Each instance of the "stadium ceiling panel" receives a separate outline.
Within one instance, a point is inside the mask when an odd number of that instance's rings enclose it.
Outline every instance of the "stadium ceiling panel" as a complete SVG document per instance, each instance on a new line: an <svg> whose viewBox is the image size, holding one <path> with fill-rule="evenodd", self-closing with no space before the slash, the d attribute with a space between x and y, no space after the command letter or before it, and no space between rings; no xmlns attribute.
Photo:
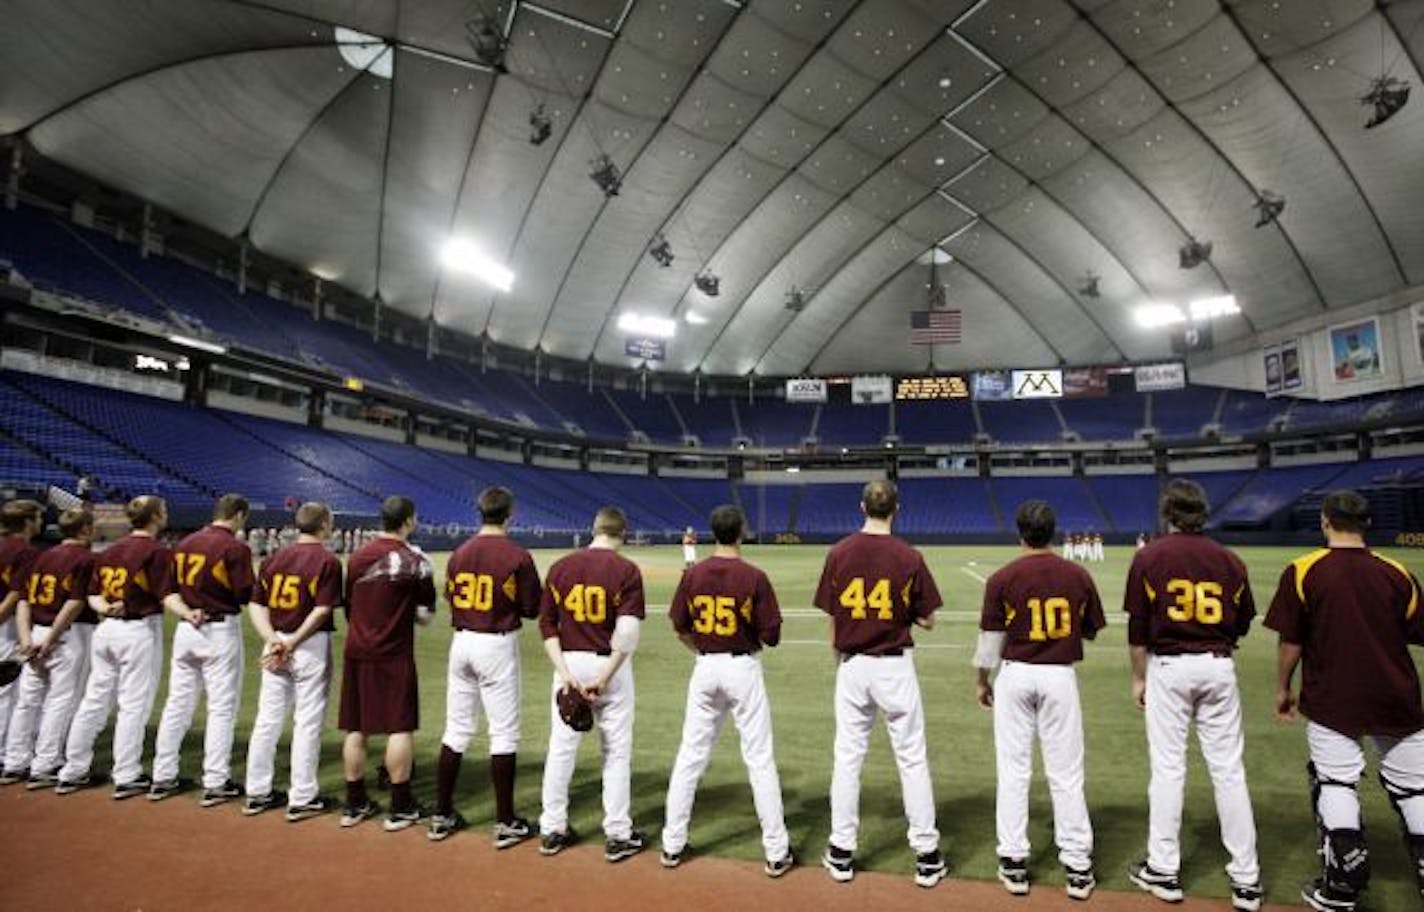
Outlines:
<svg viewBox="0 0 1424 912"><path fill-rule="evenodd" d="M419 319L562 357L628 365L617 315L632 312L677 320L664 369L724 374L870 371L1153 358L1167 353L1167 333L1139 328L1132 313L1140 303L1234 293L1244 313L1216 328L1218 343L1424 284L1424 103L1380 108L1365 96L1405 84L1418 94L1424 57L1424 0L834 0L11 0L0 42L0 134L22 137L37 153ZM928 348L908 345L909 312L928 306L926 252L937 245L953 258L939 272L964 320L965 342ZM450 237L466 238L516 274L507 294L441 269L439 252ZM610 196L590 176L608 163L621 184ZM1196 240L1211 254L1185 269L1179 251ZM648 250L664 239L673 259L657 263Z"/></svg>

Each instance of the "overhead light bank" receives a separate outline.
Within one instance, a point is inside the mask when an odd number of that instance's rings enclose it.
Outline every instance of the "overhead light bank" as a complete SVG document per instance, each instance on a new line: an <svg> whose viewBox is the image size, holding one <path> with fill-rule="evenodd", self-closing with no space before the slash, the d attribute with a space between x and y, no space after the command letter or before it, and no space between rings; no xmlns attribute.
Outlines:
<svg viewBox="0 0 1424 912"><path fill-rule="evenodd" d="M1149 329L1184 323L1189 320L1200 321L1239 314L1241 310L1233 294L1192 300L1185 309L1176 304L1152 302L1139 306L1133 314L1139 326Z"/></svg>
<svg viewBox="0 0 1424 912"><path fill-rule="evenodd" d="M470 241L462 239L452 239L446 243L441 252L441 262L446 269L471 275L502 292L508 292L512 289L514 278L513 272L491 258Z"/></svg>
<svg viewBox="0 0 1424 912"><path fill-rule="evenodd" d="M632 312L622 312L618 318L617 325L620 330L632 334L647 337L665 339L673 337L676 332L677 322L672 319L640 314Z"/></svg>

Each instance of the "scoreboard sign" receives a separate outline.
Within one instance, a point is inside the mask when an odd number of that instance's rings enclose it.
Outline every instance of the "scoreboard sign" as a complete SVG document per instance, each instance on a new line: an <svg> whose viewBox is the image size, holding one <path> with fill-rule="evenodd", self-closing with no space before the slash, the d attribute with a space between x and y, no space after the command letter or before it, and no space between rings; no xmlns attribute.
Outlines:
<svg viewBox="0 0 1424 912"><path fill-rule="evenodd" d="M897 400L945 400L966 399L970 398L970 388L968 380L963 375L941 375L937 376L913 376L896 378L894 397Z"/></svg>

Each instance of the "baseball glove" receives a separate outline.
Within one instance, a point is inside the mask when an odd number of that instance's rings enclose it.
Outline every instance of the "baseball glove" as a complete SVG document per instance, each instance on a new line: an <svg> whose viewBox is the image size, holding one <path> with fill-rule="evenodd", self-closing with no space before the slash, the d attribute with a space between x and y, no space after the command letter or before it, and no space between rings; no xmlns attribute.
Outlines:
<svg viewBox="0 0 1424 912"><path fill-rule="evenodd" d="M0 661L0 686L6 686L14 682L19 677L24 663L12 659Z"/></svg>
<svg viewBox="0 0 1424 912"><path fill-rule="evenodd" d="M559 714L563 722L575 731L586 732L593 728L593 713L591 703L577 690L571 687L566 686L558 692L557 703Z"/></svg>

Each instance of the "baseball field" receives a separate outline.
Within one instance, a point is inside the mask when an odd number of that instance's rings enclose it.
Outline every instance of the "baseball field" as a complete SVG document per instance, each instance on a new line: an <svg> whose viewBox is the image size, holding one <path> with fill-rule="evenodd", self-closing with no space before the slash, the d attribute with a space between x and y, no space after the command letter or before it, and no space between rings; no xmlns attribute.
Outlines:
<svg viewBox="0 0 1424 912"><path fill-rule="evenodd" d="M917 632L916 662L923 691L942 842L955 877L993 880L995 867L994 798L995 781L991 718L974 703L972 657L983 578L1015 555L1013 548L955 546L923 549L947 603L934 632ZM764 658L775 723L776 751L793 845L804 863L816 864L828 834L834 662L828 646L826 619L809 604L825 549L816 545L748 548L746 557L769 571L785 615L782 645ZM1148 762L1143 720L1130 698L1128 657L1120 602L1131 550L1109 547L1106 562L1088 565L1103 596L1110 626L1090 646L1079 673L1086 729L1087 795L1096 837L1096 863L1100 889L1132 890L1124 869L1142 853L1146 838ZM1306 784L1304 723L1282 724L1272 714L1276 641L1258 619L1236 661L1245 705L1248 776L1258 824L1261 860L1268 902L1297 903L1299 885L1317 873L1314 831ZM682 566L680 548L629 548L626 553L643 567L650 608L641 647L634 661L638 697L633 770L633 819L656 849L668 776L678 745L691 655L674 639L664 613ZM760 836L734 732L729 724L699 791L691 834L694 853L760 859ZM859 867L910 875L913 859L905 843L898 777L882 726L872 743L864 779ZM1184 886L1191 896L1226 896L1227 888L1210 784L1198 754L1191 761L1183 832ZM522 633L525 691L517 798L520 813L535 819L549 723L549 669L531 624ZM1395 817L1372 773L1360 786L1376 869L1368 905L1378 909L1413 908L1418 899ZM446 655L451 634L444 604L436 624L420 631L421 717L414 784L418 799L432 802L434 763L443 724ZM598 745L586 737L572 788L572 825L580 833L601 841ZM494 810L478 736L462 770L456 805L476 829L464 838L484 838ZM1036 882L1056 889L1063 883L1054 848L1047 788L1036 776L1031 801L1032 871ZM1281 569L1296 549L1243 549L1262 617ZM324 793L341 796L340 734L332 727L324 740L321 777ZM255 662L249 660L236 753L238 780L257 697ZM195 730L185 742L183 775L197 775L202 737ZM1417 552L1390 551L1417 573L1424 569ZM535 552L542 573L563 551ZM107 769L108 735L103 737L95 769ZM278 760L278 782L285 785L285 738ZM249 628L248 659L258 654ZM155 728L166 684L151 721ZM335 725L335 691L328 719Z"/></svg>

